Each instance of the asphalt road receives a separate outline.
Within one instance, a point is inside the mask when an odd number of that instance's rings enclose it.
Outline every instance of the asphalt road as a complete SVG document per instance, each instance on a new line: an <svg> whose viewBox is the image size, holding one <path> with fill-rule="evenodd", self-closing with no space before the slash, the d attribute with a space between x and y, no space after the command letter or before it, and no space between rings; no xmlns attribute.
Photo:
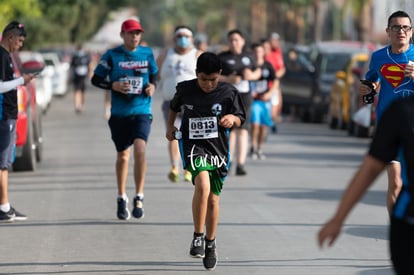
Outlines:
<svg viewBox="0 0 414 275"><path fill-rule="evenodd" d="M89 87L86 100L86 111L81 115L74 114L72 93L63 98L55 98L43 121L45 143L44 160L35 172L10 173L10 199L15 208L29 216L27 221L0 225L0 274L200 274L205 271L200 260L189 258L188 253L193 230L191 213L192 185L184 182L173 184L168 181L166 175L169 167L166 142L158 94L154 100L154 121L148 149L148 169L145 193L145 218L141 220L120 221L116 219L116 189L114 169L115 152L104 115L104 93ZM290 275L306 274L325 275L392 275L388 252L388 220L385 202L386 178L382 176L351 214L341 236L333 248L321 250L316 246L316 235L321 225L334 211L344 188L366 151L368 140L348 137L345 132L329 130L326 125L293 123L287 120L279 126L279 133L268 137L265 152L268 160L247 162L248 175L244 177L228 176L221 198L221 210L217 238L219 262L214 274L267 274ZM127 189L130 196L134 195L131 170Z"/></svg>

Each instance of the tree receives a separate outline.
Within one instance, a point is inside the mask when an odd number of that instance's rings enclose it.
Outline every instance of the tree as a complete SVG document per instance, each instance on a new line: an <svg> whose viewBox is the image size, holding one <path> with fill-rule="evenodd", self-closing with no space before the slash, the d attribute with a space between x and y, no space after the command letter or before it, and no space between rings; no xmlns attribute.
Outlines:
<svg viewBox="0 0 414 275"><path fill-rule="evenodd" d="M357 32L357 40L359 41L368 42L370 39L370 32L372 19L371 15L372 7L372 0L367 0L363 1L359 0L347 0L345 4L344 12L348 11L350 10L352 15L354 27Z"/></svg>
<svg viewBox="0 0 414 275"><path fill-rule="evenodd" d="M30 28L31 30L30 25L26 24L25 19L39 19L42 14L39 5L38 0L0 0L0 10L2 11L2 15L0 18L0 28L3 29L9 22L13 20L17 20L25 24L29 32Z"/></svg>

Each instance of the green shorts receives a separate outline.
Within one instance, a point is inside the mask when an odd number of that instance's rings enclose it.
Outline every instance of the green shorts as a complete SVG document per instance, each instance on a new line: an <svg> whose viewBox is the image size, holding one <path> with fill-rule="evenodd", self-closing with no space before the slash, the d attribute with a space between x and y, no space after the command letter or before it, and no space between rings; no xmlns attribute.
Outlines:
<svg viewBox="0 0 414 275"><path fill-rule="evenodd" d="M192 175L192 180L194 185L194 180L197 175L202 171L209 171L210 184L210 188L211 192L212 192L218 196L220 195L223 187L224 180L220 177L218 172L218 168L214 166L207 162L204 158L199 157L195 159L194 164L195 168L190 164L191 165L187 165L186 170L190 172Z"/></svg>

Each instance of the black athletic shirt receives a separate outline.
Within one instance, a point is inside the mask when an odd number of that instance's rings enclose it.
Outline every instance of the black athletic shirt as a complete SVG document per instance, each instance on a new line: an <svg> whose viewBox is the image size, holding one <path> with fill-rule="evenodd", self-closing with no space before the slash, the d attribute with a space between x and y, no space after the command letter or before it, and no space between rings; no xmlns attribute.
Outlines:
<svg viewBox="0 0 414 275"><path fill-rule="evenodd" d="M18 111L17 106L17 89L14 89L8 92L0 94L0 119L2 120L13 119L17 119L17 115ZM12 60L9 52L0 46L0 75L1 81L9 81L15 78L14 72L14 68Z"/></svg>
<svg viewBox="0 0 414 275"><path fill-rule="evenodd" d="M235 74L239 76L243 76L243 70L247 68L254 70L257 68L257 65L254 57L249 53L244 51L240 54L235 54L230 51L225 51L218 54L218 56L222 65L222 75L227 76L235 73ZM241 83L235 84L236 88L242 93L248 93L250 90L248 81L242 79Z"/></svg>
<svg viewBox="0 0 414 275"><path fill-rule="evenodd" d="M178 112L182 111L182 121L181 126L182 138L180 141L181 154L183 159L184 167L194 164L195 157L201 156L206 159L209 163L217 167L221 177L225 177L227 174L229 155L229 129L219 126L217 122L222 117L227 114L232 114L239 117L243 123L246 116L238 91L231 84L220 82L214 91L206 93L198 86L197 79L186 81L178 83L174 97L170 103L170 107L173 111Z"/></svg>
<svg viewBox="0 0 414 275"><path fill-rule="evenodd" d="M399 195L393 211L394 218L404 219L409 218L414 223L414 110L414 96L409 96L411 97L398 99L389 106L381 117L374 137L370 147L369 154L378 159L384 162L389 162L395 159L399 160L402 168L401 175L403 183L402 191Z"/></svg>

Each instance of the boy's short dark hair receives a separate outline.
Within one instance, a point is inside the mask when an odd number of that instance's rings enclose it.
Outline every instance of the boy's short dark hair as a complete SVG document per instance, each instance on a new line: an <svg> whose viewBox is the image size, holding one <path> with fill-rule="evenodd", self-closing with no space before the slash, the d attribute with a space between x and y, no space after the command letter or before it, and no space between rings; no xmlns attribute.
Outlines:
<svg viewBox="0 0 414 275"><path fill-rule="evenodd" d="M24 24L17 21L12 21L5 27L2 33L2 36L3 38L7 36L12 33L17 35L26 37L26 32L24 28Z"/></svg>
<svg viewBox="0 0 414 275"><path fill-rule="evenodd" d="M221 68L222 70L221 62L219 58L215 53L211 52L204 52L199 56L197 60L196 71L197 73L201 73L210 74L220 72Z"/></svg>
<svg viewBox="0 0 414 275"><path fill-rule="evenodd" d="M232 29L234 30L230 30L227 34L227 38L228 38L234 34L238 34L240 37L244 38L244 36L242 32L240 31L242 30L236 29Z"/></svg>
<svg viewBox="0 0 414 275"><path fill-rule="evenodd" d="M388 19L388 27L390 27L391 21L394 18L408 18L411 24L411 19L409 15L404 11L398 10L400 11L397 11L391 14Z"/></svg>
<svg viewBox="0 0 414 275"><path fill-rule="evenodd" d="M253 50L259 47L263 47L263 43L262 43L254 42L256 43L252 43L250 47L251 49L252 50Z"/></svg>

